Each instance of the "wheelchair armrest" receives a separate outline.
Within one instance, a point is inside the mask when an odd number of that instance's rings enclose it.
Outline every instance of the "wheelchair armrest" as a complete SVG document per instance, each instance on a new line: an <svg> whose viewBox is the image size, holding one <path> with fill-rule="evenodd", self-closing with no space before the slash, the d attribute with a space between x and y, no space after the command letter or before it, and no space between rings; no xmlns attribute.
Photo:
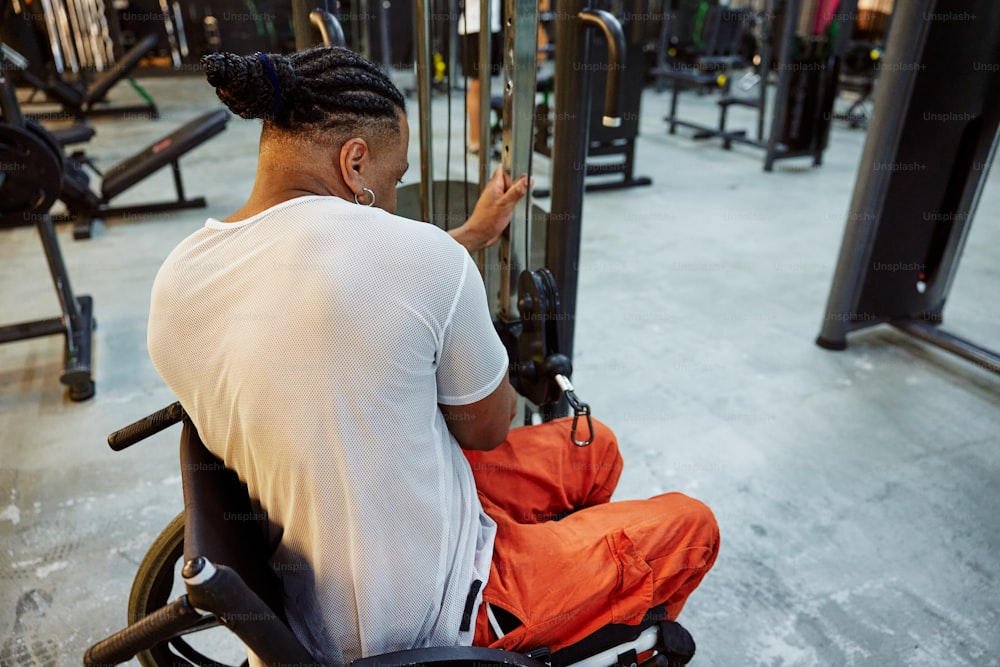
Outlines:
<svg viewBox="0 0 1000 667"><path fill-rule="evenodd" d="M477 667L547 667L544 663L519 653L496 649L466 646L456 646L454 647L436 647L406 650L362 658L352 662L350 667L416 667L420 665L436 667L468 667L473 664Z"/></svg>
<svg viewBox="0 0 1000 667"><path fill-rule="evenodd" d="M320 667L282 619L250 589L235 571L222 564L217 565L202 556L187 562L181 571L191 604L197 608L214 614L253 651L256 656L269 665L291 665Z"/></svg>
<svg viewBox="0 0 1000 667"><path fill-rule="evenodd" d="M202 616L189 602L186 596L181 596L172 602L124 629L88 648L83 659L84 667L108 667L129 661L138 653L182 632L201 620Z"/></svg>

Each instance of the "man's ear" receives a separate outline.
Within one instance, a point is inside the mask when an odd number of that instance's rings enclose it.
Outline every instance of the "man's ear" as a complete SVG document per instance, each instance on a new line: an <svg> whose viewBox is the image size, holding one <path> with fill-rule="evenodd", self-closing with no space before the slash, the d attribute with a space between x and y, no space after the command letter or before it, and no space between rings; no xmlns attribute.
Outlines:
<svg viewBox="0 0 1000 667"><path fill-rule="evenodd" d="M364 139L356 137L346 140L340 151L340 169L345 182L349 189L355 194L360 196L366 184L365 178L371 167L371 156L369 147Z"/></svg>

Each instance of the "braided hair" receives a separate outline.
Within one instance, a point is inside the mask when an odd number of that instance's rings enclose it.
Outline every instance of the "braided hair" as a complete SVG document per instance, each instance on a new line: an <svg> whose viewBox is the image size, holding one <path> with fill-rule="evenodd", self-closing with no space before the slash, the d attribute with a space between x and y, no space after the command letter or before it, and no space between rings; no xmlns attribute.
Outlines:
<svg viewBox="0 0 1000 667"><path fill-rule="evenodd" d="M212 53L201 58L208 81L216 90L218 97L234 113L246 119L265 119L265 132L271 129L314 134L317 138L359 130L399 132L398 112L405 112L405 102L401 93L384 72L356 53L342 47L322 46L285 55L260 53L244 56L228 53Z"/></svg>

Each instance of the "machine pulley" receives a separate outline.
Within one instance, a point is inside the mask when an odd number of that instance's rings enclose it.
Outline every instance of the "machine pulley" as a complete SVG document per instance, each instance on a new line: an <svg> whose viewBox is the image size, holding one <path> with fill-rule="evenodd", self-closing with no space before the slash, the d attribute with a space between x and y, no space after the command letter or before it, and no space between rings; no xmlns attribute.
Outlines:
<svg viewBox="0 0 1000 667"><path fill-rule="evenodd" d="M590 407L578 398L569 379L572 372L571 359L559 351L559 329L566 316L561 311L558 292L553 275L548 269L542 268L534 271L523 271L518 278L518 304L519 320L498 319L497 324L500 336L508 350L509 358L513 360L510 369L510 380L515 389L528 400L540 406L552 406L564 396L572 409L574 417L570 437L578 447L592 444L594 433ZM586 417L588 434L585 439L577 439L578 424L581 417Z"/></svg>

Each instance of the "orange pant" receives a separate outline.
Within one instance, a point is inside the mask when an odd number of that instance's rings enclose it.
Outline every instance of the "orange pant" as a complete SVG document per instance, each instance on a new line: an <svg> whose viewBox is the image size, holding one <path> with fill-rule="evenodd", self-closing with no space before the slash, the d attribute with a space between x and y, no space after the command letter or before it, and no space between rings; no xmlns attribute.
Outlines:
<svg viewBox="0 0 1000 667"><path fill-rule="evenodd" d="M623 469L614 433L595 420L595 439L589 447L575 447L569 439L569 418L512 430L506 442L490 452L466 451L484 510L499 524L489 579L483 593L484 602L506 609L523 624L498 640L482 604L476 621L474 645L524 651L544 645L554 651L572 644L610 623L637 624L650 607L665 605L669 619L674 619L716 559L720 535L714 516L704 504L676 492L645 500L608 503Z"/></svg>

